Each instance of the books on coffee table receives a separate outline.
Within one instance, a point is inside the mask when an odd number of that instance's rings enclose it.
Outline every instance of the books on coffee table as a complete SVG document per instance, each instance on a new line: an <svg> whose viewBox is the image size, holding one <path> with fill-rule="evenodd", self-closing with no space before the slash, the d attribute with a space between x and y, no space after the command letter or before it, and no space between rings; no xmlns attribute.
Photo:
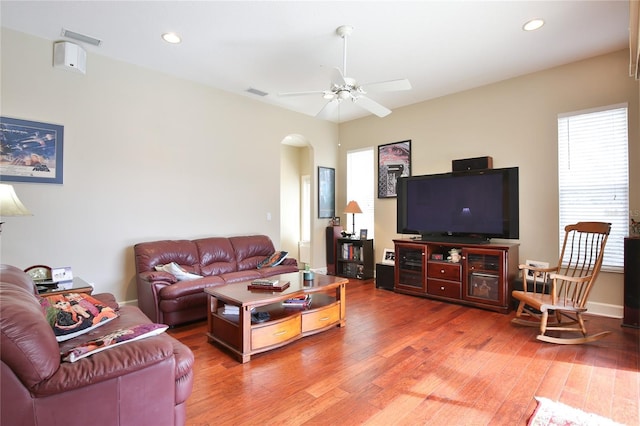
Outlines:
<svg viewBox="0 0 640 426"><path fill-rule="evenodd" d="M277 279L256 279L251 282L248 286L248 290L257 290L278 291L282 291L290 286L290 282L288 281L284 282Z"/></svg>
<svg viewBox="0 0 640 426"><path fill-rule="evenodd" d="M290 298L283 301L282 303L284 307L303 308L309 308L311 304L311 295L307 294L306 295L297 297Z"/></svg>

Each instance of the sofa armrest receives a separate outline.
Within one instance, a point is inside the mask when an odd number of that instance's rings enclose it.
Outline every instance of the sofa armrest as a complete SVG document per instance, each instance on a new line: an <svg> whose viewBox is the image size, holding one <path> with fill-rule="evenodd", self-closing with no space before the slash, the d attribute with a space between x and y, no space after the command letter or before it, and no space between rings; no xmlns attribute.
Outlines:
<svg viewBox="0 0 640 426"><path fill-rule="evenodd" d="M146 271L138 274L138 279L149 282L165 282L171 284L178 282L177 278L172 274L165 271Z"/></svg>
<svg viewBox="0 0 640 426"><path fill-rule="evenodd" d="M73 363L62 362L54 375L38 384L31 390L34 395L40 397L57 394L103 382L142 370L174 356L174 348L171 341L156 336L143 339L103 351Z"/></svg>
<svg viewBox="0 0 640 426"><path fill-rule="evenodd" d="M288 265L297 266L297 261L295 258L291 258L287 257L281 263L281 265Z"/></svg>
<svg viewBox="0 0 640 426"><path fill-rule="evenodd" d="M195 359L192 351L187 346L175 339L167 335L162 336L171 340L173 347L176 361L175 378L176 387L175 394L176 405L185 402L191 394L193 386L193 380L194 376L193 371L193 367Z"/></svg>

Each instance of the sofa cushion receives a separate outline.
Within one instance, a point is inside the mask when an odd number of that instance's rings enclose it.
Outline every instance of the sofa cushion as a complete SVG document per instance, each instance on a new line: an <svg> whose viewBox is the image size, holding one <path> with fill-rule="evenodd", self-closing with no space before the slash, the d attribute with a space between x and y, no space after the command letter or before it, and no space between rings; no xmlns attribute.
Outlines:
<svg viewBox="0 0 640 426"><path fill-rule="evenodd" d="M31 389L37 384L53 375L60 365L59 347L52 330L42 313L40 305L36 296L24 288L19 287L12 283L0 282L0 355L3 362L9 366L26 388Z"/></svg>
<svg viewBox="0 0 640 426"><path fill-rule="evenodd" d="M242 236L230 237L229 239L234 249L236 256L236 260L238 264L237 270L241 271L253 269L257 269L257 265L266 257L271 255L276 251L270 238L264 235L255 235L251 236Z"/></svg>
<svg viewBox="0 0 640 426"><path fill-rule="evenodd" d="M244 281L248 281L256 279L261 277L259 270L255 269L249 269L245 270L239 271L222 274L220 276L227 284Z"/></svg>
<svg viewBox="0 0 640 426"><path fill-rule="evenodd" d="M174 262L184 268L189 272L197 274L201 274L199 267L199 257L196 245L192 241L186 240L164 240L160 241L139 243L135 245L134 249L136 266L136 270L140 272L154 270L156 265L163 265Z"/></svg>
<svg viewBox="0 0 640 426"><path fill-rule="evenodd" d="M156 265L156 271L163 271L168 273L174 276L177 281L187 281L202 278L202 276L194 273L189 272L187 269L182 267L174 262L164 265Z"/></svg>
<svg viewBox="0 0 640 426"><path fill-rule="evenodd" d="M229 272L236 271L237 267L236 258L233 247L229 239L222 237L213 237L209 238L199 239L194 241L198 249L200 259L202 275L218 275Z"/></svg>
<svg viewBox="0 0 640 426"><path fill-rule="evenodd" d="M159 296L161 300L171 299L175 299L189 295L203 292L205 288L218 285L222 285L226 282L219 276L206 276L196 280L178 282L174 284L161 288L159 292Z"/></svg>

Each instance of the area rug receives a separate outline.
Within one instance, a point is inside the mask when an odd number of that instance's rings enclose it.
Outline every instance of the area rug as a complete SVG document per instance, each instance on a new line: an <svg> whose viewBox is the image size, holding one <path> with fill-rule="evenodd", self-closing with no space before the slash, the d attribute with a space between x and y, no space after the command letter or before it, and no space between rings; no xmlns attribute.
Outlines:
<svg viewBox="0 0 640 426"><path fill-rule="evenodd" d="M538 404L528 423L529 426L624 426L619 423L598 415L586 412L546 398L536 396L535 398Z"/></svg>

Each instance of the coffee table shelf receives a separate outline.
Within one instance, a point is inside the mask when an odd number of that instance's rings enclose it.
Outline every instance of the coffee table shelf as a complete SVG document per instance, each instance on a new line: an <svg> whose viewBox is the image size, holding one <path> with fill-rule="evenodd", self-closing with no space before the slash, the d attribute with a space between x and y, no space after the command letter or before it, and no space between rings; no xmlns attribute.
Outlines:
<svg viewBox="0 0 640 426"><path fill-rule="evenodd" d="M313 281L304 281L302 273L292 273L273 277L290 283L290 287L282 292L274 292L247 289L248 282L238 283L204 289L209 298L208 311L208 341L219 345L228 350L242 363L248 362L252 355L280 347L303 337L315 334L336 327L343 327L345 323L345 286L348 280L343 278L316 274ZM301 296L311 294L311 305L307 308L283 306L282 302L289 298ZM269 320L262 322L252 322L251 317L252 312L269 312ZM239 315L223 314L224 305L239 306Z"/></svg>

